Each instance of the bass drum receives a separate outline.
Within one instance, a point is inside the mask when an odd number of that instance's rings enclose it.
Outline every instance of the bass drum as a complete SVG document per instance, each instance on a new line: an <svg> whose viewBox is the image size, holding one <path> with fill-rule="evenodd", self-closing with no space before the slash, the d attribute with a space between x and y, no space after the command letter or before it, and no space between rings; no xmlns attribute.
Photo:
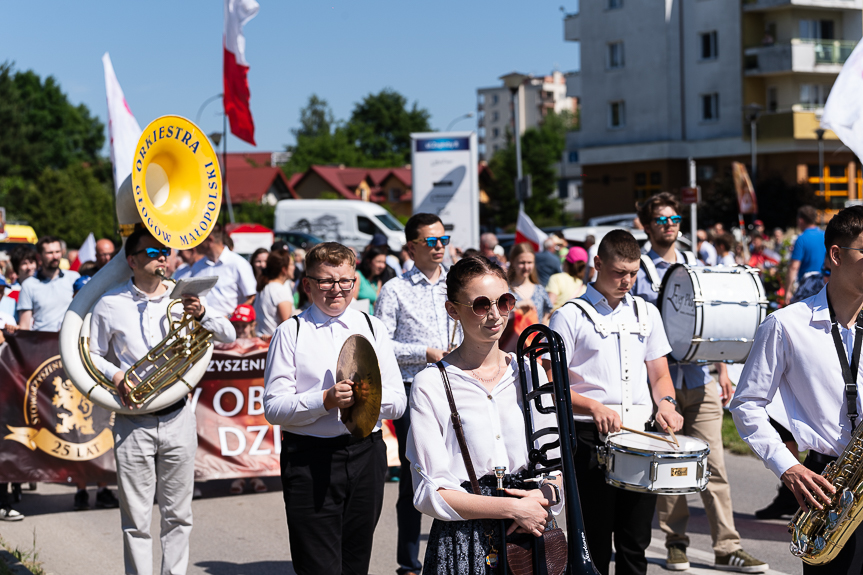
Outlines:
<svg viewBox="0 0 863 575"><path fill-rule="evenodd" d="M658 305L669 342L672 348L671 357L680 362L703 363L716 362L743 363L748 356L758 327L767 315L767 301L765 291L756 268L745 266L728 267L724 266L704 267L675 264L665 274L659 294Z"/></svg>

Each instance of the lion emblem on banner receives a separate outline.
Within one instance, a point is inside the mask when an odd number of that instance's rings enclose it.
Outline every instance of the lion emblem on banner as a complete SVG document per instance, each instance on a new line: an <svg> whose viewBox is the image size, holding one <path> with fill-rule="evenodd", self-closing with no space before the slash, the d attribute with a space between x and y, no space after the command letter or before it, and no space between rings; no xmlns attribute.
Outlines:
<svg viewBox="0 0 863 575"><path fill-rule="evenodd" d="M69 380L56 376L52 383L55 390L55 394L52 400L53 405L70 413L58 412L56 428L56 433L68 433L76 428L81 434L90 435L95 433L93 428L92 415L93 404L86 399Z"/></svg>

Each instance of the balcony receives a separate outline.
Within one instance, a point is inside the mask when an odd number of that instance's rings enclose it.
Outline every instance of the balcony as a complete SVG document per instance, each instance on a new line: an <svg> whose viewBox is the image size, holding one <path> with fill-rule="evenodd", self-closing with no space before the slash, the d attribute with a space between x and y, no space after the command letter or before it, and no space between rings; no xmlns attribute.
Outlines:
<svg viewBox="0 0 863 575"><path fill-rule="evenodd" d="M580 18L578 13L564 15L564 37L565 41L580 41Z"/></svg>
<svg viewBox="0 0 863 575"><path fill-rule="evenodd" d="M790 43L746 48L744 55L744 72L746 76L767 76L795 72L838 74L856 45L854 41L793 39Z"/></svg>
<svg viewBox="0 0 863 575"><path fill-rule="evenodd" d="M823 9L859 10L863 8L863 0L743 0L743 11L752 12L767 11L793 7L809 7Z"/></svg>
<svg viewBox="0 0 863 575"><path fill-rule="evenodd" d="M820 109L816 110L813 106L806 104L796 104L789 110L763 114L760 118L757 125L757 140L789 139L802 140L817 140L815 130L820 127ZM837 140L836 134L828 130L823 137L827 140ZM750 126L746 123L743 134L748 138Z"/></svg>

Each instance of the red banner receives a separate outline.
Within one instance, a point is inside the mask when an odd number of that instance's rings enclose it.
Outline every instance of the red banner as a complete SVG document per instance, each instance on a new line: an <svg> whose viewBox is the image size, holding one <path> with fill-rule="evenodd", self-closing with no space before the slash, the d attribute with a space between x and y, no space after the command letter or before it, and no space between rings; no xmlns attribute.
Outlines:
<svg viewBox="0 0 863 575"><path fill-rule="evenodd" d="M115 479L112 427L114 414L91 403L71 383L63 370L56 333L19 331L0 346L0 482L44 482L111 481ZM216 350L204 378L192 395L198 426L198 445L195 476L197 481L242 477L279 475L280 437L278 427L269 426L263 415L263 375L267 351L266 344L260 340L241 340L227 349Z"/></svg>

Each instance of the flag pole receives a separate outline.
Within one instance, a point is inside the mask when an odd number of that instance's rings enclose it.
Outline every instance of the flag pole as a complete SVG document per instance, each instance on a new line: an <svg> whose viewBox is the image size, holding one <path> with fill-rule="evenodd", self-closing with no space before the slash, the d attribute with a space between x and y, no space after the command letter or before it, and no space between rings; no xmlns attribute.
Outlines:
<svg viewBox="0 0 863 575"><path fill-rule="evenodd" d="M230 223L235 223L235 219L231 199L230 192L227 180L227 139L228 135L227 124L227 112L225 109L223 116L223 158L222 162L223 166L223 186ZM223 109L224 107L224 94L223 97Z"/></svg>

